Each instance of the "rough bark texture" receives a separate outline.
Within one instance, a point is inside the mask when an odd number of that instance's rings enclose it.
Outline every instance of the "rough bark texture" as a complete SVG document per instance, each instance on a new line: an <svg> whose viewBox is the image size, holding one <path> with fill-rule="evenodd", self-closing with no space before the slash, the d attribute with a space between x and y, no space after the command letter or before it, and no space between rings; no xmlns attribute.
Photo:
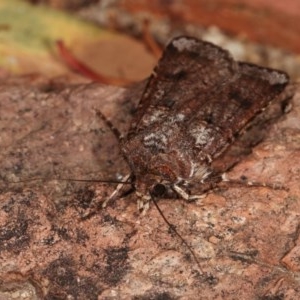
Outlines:
<svg viewBox="0 0 300 300"><path fill-rule="evenodd" d="M83 179L118 179L129 172L128 166L119 153L117 141L105 123L96 117L95 108L101 110L120 131L126 132L143 88L143 83L128 89L91 84L72 86L46 81L40 78L25 77L8 80L0 84L0 143L1 147L0 160L1 191L0 198L0 298L10 299L17 294L23 299L264 299L297 299L299 294L300 256L299 220L300 214L300 91L295 95L292 111L280 119L269 131L265 140L253 149L253 153L241 161L229 174L231 178L238 178L242 175L259 182L280 183L290 190L273 190L268 188L239 186L221 189L194 203L187 203L182 200L166 199L159 201L159 205L167 218L193 248L197 255L205 274L201 275L197 265L184 245L172 234L155 208L151 206L146 216L139 214L136 207L137 196L133 193L115 201L89 218L82 218L95 204L100 203L114 190L116 184L93 183L51 180L56 177ZM11 184L10 182L39 177L47 179Z"/></svg>

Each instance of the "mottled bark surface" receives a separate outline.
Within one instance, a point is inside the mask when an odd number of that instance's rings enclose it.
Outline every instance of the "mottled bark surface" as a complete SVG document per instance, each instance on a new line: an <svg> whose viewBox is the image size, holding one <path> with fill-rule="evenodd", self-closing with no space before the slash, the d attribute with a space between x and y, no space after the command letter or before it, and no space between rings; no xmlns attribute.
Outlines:
<svg viewBox="0 0 300 300"><path fill-rule="evenodd" d="M167 218L194 249L205 273L201 275L197 265L184 245L172 234L155 208L151 206L146 216L141 215L136 208L137 196L133 193L126 197L115 201L86 220L82 217L95 205L106 199L116 186L112 184L49 180L55 178L100 179L116 180L127 174L129 170L118 149L118 143L107 125L96 117L95 108L101 110L121 132L126 132L143 88L143 84L127 89L92 84L72 86L47 81L40 78L26 77L4 81L0 86L0 167L1 184L0 205L0 296L10 300L12 294L27 295L27 299L255 299L297 299L300 292L299 276L300 272L299 258L300 254L299 224L300 210L300 103L299 90L294 99L292 111L283 117L270 128L264 141L255 147L252 153L240 162L228 175L232 178L246 177L254 181L274 183L280 183L289 190L273 190L268 188L235 186L214 191L205 198L194 203L187 203L183 200L165 199L159 201L159 205ZM38 177L46 180L9 183Z"/></svg>

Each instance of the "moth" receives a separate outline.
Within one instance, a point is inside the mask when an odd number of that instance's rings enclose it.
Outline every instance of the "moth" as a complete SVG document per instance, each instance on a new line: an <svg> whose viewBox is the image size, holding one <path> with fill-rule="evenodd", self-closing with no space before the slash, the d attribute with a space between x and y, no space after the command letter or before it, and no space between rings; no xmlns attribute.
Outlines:
<svg viewBox="0 0 300 300"><path fill-rule="evenodd" d="M195 195L192 190L201 190L206 185L210 186L215 181L220 179L220 170L215 167L216 163L228 149L236 141L257 115L276 99L285 88L289 81L288 75L282 71L261 67L248 63L235 61L227 51L211 43L185 36L181 36L174 39L169 43L149 80L141 99L127 136L120 139L120 148L131 169L131 178L137 193L142 201L142 206L146 204L151 198L174 194L187 200L193 199Z"/></svg>

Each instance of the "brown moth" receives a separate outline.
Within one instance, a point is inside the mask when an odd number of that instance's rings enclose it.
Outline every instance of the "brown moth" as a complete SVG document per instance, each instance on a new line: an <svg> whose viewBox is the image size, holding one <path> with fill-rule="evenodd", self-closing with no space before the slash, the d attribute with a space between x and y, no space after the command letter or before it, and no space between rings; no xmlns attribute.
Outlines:
<svg viewBox="0 0 300 300"><path fill-rule="evenodd" d="M121 150L130 167L134 180L135 189L145 203L151 198L151 194L157 196L172 192L187 200L192 199L194 194L193 190L201 191L204 186L220 180L220 176L215 176L221 171L214 168L214 164L236 140L244 129L262 111L282 92L289 81L288 75L282 71L261 67L247 63L235 61L227 51L213 44L193 38L183 36L173 39L167 46L158 64L155 68L141 99L127 136L120 141Z"/></svg>

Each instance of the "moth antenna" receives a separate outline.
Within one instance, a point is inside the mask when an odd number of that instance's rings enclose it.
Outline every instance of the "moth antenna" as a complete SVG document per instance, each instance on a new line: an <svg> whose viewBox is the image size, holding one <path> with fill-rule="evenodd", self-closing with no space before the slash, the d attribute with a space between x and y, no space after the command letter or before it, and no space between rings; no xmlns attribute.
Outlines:
<svg viewBox="0 0 300 300"><path fill-rule="evenodd" d="M225 173L224 172L221 176L222 181L217 184L220 185L240 186L249 187L263 187L268 188L274 190L284 190L288 191L289 189L284 186L283 184L279 183L275 183L261 182L248 180L247 178L243 179L231 179L227 178L227 174Z"/></svg>
<svg viewBox="0 0 300 300"><path fill-rule="evenodd" d="M11 184L15 184L27 182L42 180L52 181L56 180L61 181L65 181L84 182L90 182L109 183L122 184L122 185L127 184L131 184L132 183L127 180L128 181L109 180L93 179L83 179L65 178L49 178L37 177L35 178L24 179L17 181L5 181L6 183Z"/></svg>
<svg viewBox="0 0 300 300"><path fill-rule="evenodd" d="M123 188L124 184L124 183L131 184L132 184L131 179L130 181L131 177L131 174L127 174L124 178L124 182L120 182L117 186L116 188L108 198L103 202L102 207L103 208L105 208L106 207L108 202L114 199L119 193L122 188Z"/></svg>
<svg viewBox="0 0 300 300"><path fill-rule="evenodd" d="M118 141L120 141L123 137L119 130L115 127L109 119L99 110L95 108L94 109L96 113L97 118L98 117L106 123L106 124L115 136Z"/></svg>
<svg viewBox="0 0 300 300"><path fill-rule="evenodd" d="M129 165L128 157L124 155L120 146L120 141L123 140L124 136L121 133L113 124L101 111L95 108L94 109L96 113L96 116L103 120L112 132L117 140L119 145L119 148L122 154L124 159L125 159L128 164Z"/></svg>
<svg viewBox="0 0 300 300"><path fill-rule="evenodd" d="M204 274L204 273L201 266L199 261L195 253L192 248L186 241L179 233L176 229L174 225L170 223L164 215L153 195L151 195L151 199L159 213L165 222L168 226L177 236L187 248L193 257L197 264L201 275Z"/></svg>

